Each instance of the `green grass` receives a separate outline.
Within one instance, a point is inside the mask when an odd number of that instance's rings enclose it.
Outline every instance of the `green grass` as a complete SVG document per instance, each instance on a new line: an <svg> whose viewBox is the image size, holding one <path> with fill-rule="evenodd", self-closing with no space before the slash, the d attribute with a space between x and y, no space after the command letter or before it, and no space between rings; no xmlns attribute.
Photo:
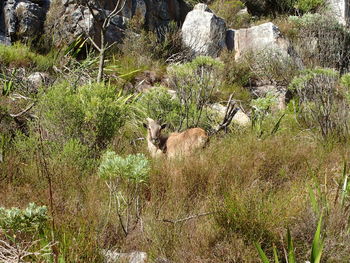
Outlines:
<svg viewBox="0 0 350 263"><path fill-rule="evenodd" d="M38 54L32 51L31 51L29 47L19 43L15 43L14 45L10 46L0 45L0 64L4 65L8 67L16 68L21 67L27 67L32 68L38 71L46 71L51 69L54 64L55 59L54 58L54 54L50 53L46 56Z"/></svg>

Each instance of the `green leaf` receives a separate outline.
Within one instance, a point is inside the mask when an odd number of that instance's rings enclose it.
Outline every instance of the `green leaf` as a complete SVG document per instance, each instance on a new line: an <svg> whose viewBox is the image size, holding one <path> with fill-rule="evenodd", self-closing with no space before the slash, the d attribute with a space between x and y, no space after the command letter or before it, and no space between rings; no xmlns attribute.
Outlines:
<svg viewBox="0 0 350 263"><path fill-rule="evenodd" d="M266 255L259 244L255 242L254 244L256 248L258 251L260 257L263 263L270 263Z"/></svg>
<svg viewBox="0 0 350 263"><path fill-rule="evenodd" d="M280 126L280 124L282 120L285 115L285 113L283 114L282 115L275 124L273 129L272 130L270 134L272 135L275 134L278 130Z"/></svg>
<svg viewBox="0 0 350 263"><path fill-rule="evenodd" d="M310 186L309 188L309 194L312 208L314 212L314 213L318 215L319 213L319 208L318 203L315 196L313 189Z"/></svg>
<svg viewBox="0 0 350 263"><path fill-rule="evenodd" d="M292 239L289 228L287 231L288 248L288 263L296 263L294 248Z"/></svg>
<svg viewBox="0 0 350 263"><path fill-rule="evenodd" d="M313 263L319 263L321 258L323 247L323 241L321 237L322 215L321 214L319 221L318 220L318 225L315 233L312 245L311 258L310 262Z"/></svg>
<svg viewBox="0 0 350 263"><path fill-rule="evenodd" d="M275 263L279 263L279 261L276 247L274 246L273 245L273 249L274 259Z"/></svg>

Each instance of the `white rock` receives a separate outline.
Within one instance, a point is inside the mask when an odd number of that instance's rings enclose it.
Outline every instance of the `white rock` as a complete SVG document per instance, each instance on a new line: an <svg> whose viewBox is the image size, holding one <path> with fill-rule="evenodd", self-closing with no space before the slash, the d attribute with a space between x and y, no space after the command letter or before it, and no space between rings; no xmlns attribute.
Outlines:
<svg viewBox="0 0 350 263"><path fill-rule="evenodd" d="M49 79L49 75L46 73L39 72L35 72L28 76L28 78L27 78L29 82L35 90L36 90L42 86L43 86L47 83Z"/></svg>
<svg viewBox="0 0 350 263"><path fill-rule="evenodd" d="M235 59L239 59L242 55L248 52L257 52L262 51L265 49L276 49L280 53L288 55L290 51L291 46L289 41L283 37L278 27L272 23L268 22L263 24L246 29L240 29L235 31L234 40Z"/></svg>
<svg viewBox="0 0 350 263"><path fill-rule="evenodd" d="M129 253L120 253L115 251L107 250L102 250L102 253L105 259L104 262L107 263L116 263L120 262L131 263L146 263L148 258L147 254L145 252L141 252L137 251Z"/></svg>
<svg viewBox="0 0 350 263"><path fill-rule="evenodd" d="M250 123L250 119L247 114L242 111L243 110L238 110L238 111L233 118L232 121L237 124L241 126L248 126Z"/></svg>
<svg viewBox="0 0 350 263"><path fill-rule="evenodd" d="M217 57L222 49L226 46L225 42L226 36L226 24L224 20L213 13L210 10L205 4L197 4L192 11L188 13L182 27L182 36L185 46L189 47L195 55L205 55L215 57Z"/></svg>
<svg viewBox="0 0 350 263"><path fill-rule="evenodd" d="M350 5L349 0L327 0L330 13L337 19L339 23L345 25L349 25L350 13Z"/></svg>

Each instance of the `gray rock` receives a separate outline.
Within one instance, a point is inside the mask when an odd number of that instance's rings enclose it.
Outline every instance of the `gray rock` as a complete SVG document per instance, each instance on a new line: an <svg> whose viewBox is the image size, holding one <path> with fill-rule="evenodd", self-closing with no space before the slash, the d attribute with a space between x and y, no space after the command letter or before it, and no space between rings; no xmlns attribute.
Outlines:
<svg viewBox="0 0 350 263"><path fill-rule="evenodd" d="M346 25L350 25L350 4L349 0L327 0L327 2L329 9L330 14L334 16L340 24Z"/></svg>
<svg viewBox="0 0 350 263"><path fill-rule="evenodd" d="M248 52L259 52L265 49L276 50L282 54L288 55L292 52L292 48L290 43L287 39L283 37L278 27L272 23L268 22L263 24L246 29L240 29L235 31L234 44L235 55L235 59L239 59L242 55Z"/></svg>
<svg viewBox="0 0 350 263"><path fill-rule="evenodd" d="M38 36L42 33L45 18L45 14L44 9L35 3L27 2L20 2L16 5L15 12L17 23L17 31L16 36L22 39L28 39L33 37Z"/></svg>
<svg viewBox="0 0 350 263"><path fill-rule="evenodd" d="M35 92L41 87L47 85L49 81L49 75L46 73L40 72L36 72L29 75L27 79L33 90Z"/></svg>
<svg viewBox="0 0 350 263"><path fill-rule="evenodd" d="M285 109L287 100L287 89L284 87L280 87L272 85L262 85L264 86L252 87L251 88L251 92L257 97L264 97L269 94L270 95L274 96L276 99L276 103L273 105L272 110L281 110Z"/></svg>
<svg viewBox="0 0 350 263"><path fill-rule="evenodd" d="M226 25L225 21L221 18L212 13L205 4L197 4L193 10L188 13L182 27L182 35L183 41L186 46L190 48L194 55L205 55L215 57L217 57L222 49L226 46L225 39L226 41Z"/></svg>
<svg viewBox="0 0 350 263"><path fill-rule="evenodd" d="M233 51L234 49L235 32L235 30L233 29L228 29L226 32L226 46L229 51Z"/></svg>
<svg viewBox="0 0 350 263"><path fill-rule="evenodd" d="M120 253L115 251L107 250L103 250L102 253L103 255L105 260L103 261L106 263L116 263L120 262L137 263L146 263L147 261L148 256L147 255L145 252L137 252L139 251L128 253Z"/></svg>

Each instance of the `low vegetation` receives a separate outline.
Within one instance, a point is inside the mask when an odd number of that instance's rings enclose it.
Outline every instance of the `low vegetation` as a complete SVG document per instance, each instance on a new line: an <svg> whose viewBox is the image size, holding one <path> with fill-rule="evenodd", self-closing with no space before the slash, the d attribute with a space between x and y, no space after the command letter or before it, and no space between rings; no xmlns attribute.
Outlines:
<svg viewBox="0 0 350 263"><path fill-rule="evenodd" d="M283 31L291 40L300 56L298 61L267 51L235 61L233 52L223 51L218 60L202 56L189 61L183 48L177 25L172 24L159 33L146 32L133 21L129 21L138 35L126 31L124 43L107 50L103 81L97 82L98 54L87 46L83 52L79 45L39 55L35 49L19 43L8 47L0 46L0 262L105 262L101 251L112 250L121 252L146 251L150 262L161 262L163 258L175 262L313 262L350 262L350 227L349 223L350 189L349 182L349 108L350 104L349 33L345 28L318 14L300 14L322 10L325 2L308 0L288 1L229 1L215 0L210 6L233 27L248 26L271 18L280 23ZM142 124L148 117L167 125L164 134L200 126L210 134L210 141L203 150L183 159L152 159L147 151L146 132ZM215 134L224 114L214 109L213 105L226 106L231 94L235 104L251 118L247 125L234 123ZM256 84L281 86L289 95L284 108L278 108L278 96L270 92L259 96L250 90ZM34 88L25 78L36 70L50 73L50 81ZM254 10L253 15L265 15L260 18L242 12L236 16L244 6ZM299 15L288 18L280 14Z"/></svg>

